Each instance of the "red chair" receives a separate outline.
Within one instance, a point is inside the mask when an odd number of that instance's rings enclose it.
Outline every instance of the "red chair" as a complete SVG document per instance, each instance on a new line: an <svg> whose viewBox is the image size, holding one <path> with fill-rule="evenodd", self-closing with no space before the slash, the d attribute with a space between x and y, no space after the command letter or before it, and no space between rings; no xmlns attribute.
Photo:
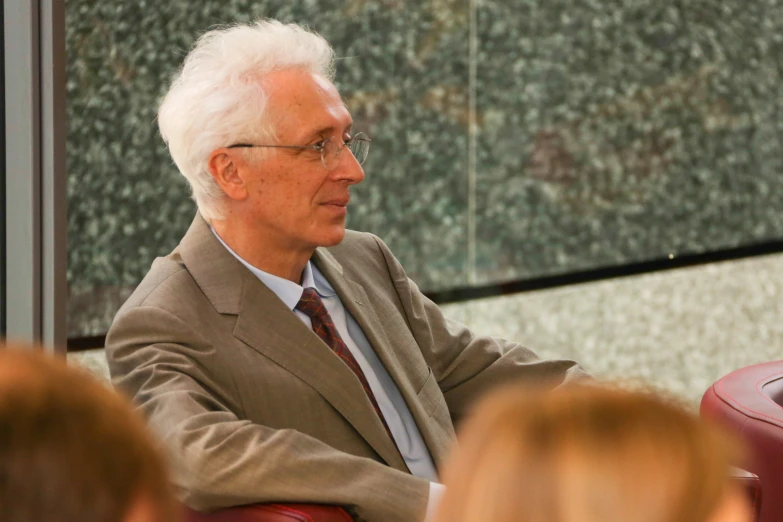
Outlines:
<svg viewBox="0 0 783 522"><path fill-rule="evenodd" d="M744 491L750 503L753 514L753 522L759 522L760 514L760 509L762 504L761 489L761 484L758 476L743 469L736 468L732 470L731 477L732 481Z"/></svg>
<svg viewBox="0 0 783 522"><path fill-rule="evenodd" d="M750 461L744 466L751 472L757 475L760 481L763 501L760 507L759 522L778 522L783 520L783 360L746 367L733 372L714 383L703 396L701 403L701 414L720 423L739 436L747 445L751 453Z"/></svg>
<svg viewBox="0 0 783 522"><path fill-rule="evenodd" d="M186 508L185 522L354 522L353 518L341 507L312 504L278 504L258 504L228 508L208 513L200 513Z"/></svg>

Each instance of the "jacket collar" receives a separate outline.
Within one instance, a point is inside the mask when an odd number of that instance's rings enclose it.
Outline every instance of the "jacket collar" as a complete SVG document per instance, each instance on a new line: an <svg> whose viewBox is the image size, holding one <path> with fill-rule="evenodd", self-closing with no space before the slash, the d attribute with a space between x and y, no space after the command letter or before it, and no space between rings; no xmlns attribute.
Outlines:
<svg viewBox="0 0 783 522"><path fill-rule="evenodd" d="M222 314L238 314L240 310L240 300L244 277L248 270L228 251L223 246L210 230L209 225L198 212L177 249L187 269L206 296L218 312Z"/></svg>

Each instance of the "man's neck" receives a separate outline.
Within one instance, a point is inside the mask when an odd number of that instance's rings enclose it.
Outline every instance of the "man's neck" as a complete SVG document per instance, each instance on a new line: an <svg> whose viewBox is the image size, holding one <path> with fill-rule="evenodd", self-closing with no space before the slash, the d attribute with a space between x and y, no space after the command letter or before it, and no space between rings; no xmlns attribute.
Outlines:
<svg viewBox="0 0 783 522"><path fill-rule="evenodd" d="M238 256L251 265L263 271L291 281L300 285L304 268L314 252L314 249L294 249L261 234L249 230L243 226L235 226L227 220L215 220L210 223L217 234Z"/></svg>

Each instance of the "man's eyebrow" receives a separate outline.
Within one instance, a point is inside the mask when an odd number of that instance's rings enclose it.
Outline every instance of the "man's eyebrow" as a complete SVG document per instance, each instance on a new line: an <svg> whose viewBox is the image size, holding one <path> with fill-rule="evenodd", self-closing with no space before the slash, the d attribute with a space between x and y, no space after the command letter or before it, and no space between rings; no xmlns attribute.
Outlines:
<svg viewBox="0 0 783 522"><path fill-rule="evenodd" d="M308 140L318 136L324 136L332 134L337 127L332 125L317 130L307 134L307 138ZM353 121L344 128L343 132L347 132L351 131L353 125Z"/></svg>

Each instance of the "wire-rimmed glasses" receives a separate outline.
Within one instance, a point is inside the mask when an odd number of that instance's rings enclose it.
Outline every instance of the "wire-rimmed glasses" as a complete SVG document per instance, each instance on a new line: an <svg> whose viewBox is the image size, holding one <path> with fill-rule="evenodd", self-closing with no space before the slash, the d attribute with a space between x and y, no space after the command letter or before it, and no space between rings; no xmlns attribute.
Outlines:
<svg viewBox="0 0 783 522"><path fill-rule="evenodd" d="M289 145L258 145L242 143L229 146L228 148L275 148L298 149L310 149L320 152L323 165L328 170L332 170L338 166L339 162L339 157L343 150L347 147L361 166L368 156L371 140L367 135L362 132L358 132L350 138L346 140L337 139L330 137L322 141L317 144L305 146Z"/></svg>

